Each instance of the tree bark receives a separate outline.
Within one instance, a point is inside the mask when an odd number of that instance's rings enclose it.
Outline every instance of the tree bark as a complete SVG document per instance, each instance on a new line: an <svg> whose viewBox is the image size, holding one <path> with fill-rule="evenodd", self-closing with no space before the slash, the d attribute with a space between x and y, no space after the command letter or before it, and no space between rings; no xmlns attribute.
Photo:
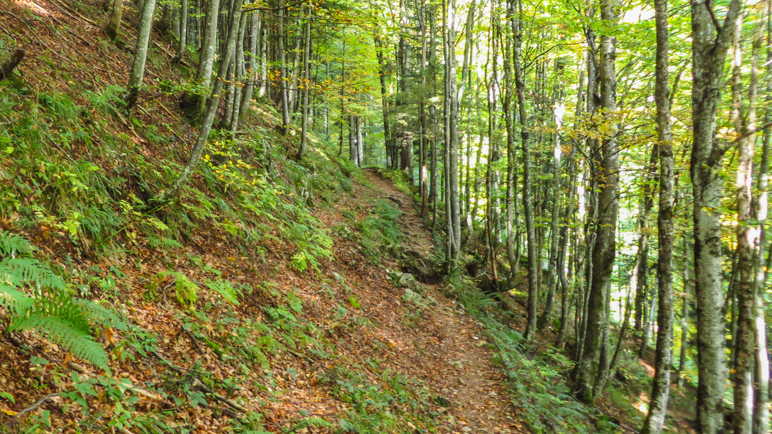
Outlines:
<svg viewBox="0 0 772 434"><path fill-rule="evenodd" d="M281 103L282 124L280 128L281 135L287 135L289 131L291 119L290 118L290 104L287 86L287 80L286 55L284 47L284 40L285 36L284 31L284 0L279 0L278 5L278 11L277 49L279 56L279 88Z"/></svg>
<svg viewBox="0 0 772 434"><path fill-rule="evenodd" d="M446 27L445 32L446 74L445 78L447 106L448 110L446 123L447 171L448 179L446 180L448 191L449 206L448 223L449 232L447 241L450 247L449 251L450 255L448 259L451 271L455 268L460 252L460 213L458 191L458 114L459 108L457 84L455 50L455 0L446 0Z"/></svg>
<svg viewBox="0 0 772 434"><path fill-rule="evenodd" d="M306 150L308 139L309 97L311 83L310 68L310 59L312 47L311 31L312 23L313 4L310 1L307 7L307 16L305 26L305 44L303 52L303 68L304 80L302 94L301 142L295 159L301 160Z"/></svg>
<svg viewBox="0 0 772 434"><path fill-rule="evenodd" d="M532 193L530 135L526 106L524 78L522 68L522 15L511 21L513 36L513 63L515 75L515 85L517 98L519 119L521 130L521 142L523 166L523 203L526 225L527 251L528 257L528 294L527 323L524 337L526 341L532 341L536 331L538 291L536 273L540 265L537 261L535 225L533 212Z"/></svg>
<svg viewBox="0 0 772 434"><path fill-rule="evenodd" d="M738 208L737 242L738 263L737 267L738 277L736 290L738 310L737 328L734 351L734 406L732 422L735 434L750 434L752 430L754 393L752 376L754 355L755 281L754 259L758 237L758 229L751 219L753 164L755 139L756 117L755 105L757 98L758 45L755 40L747 112L743 110L742 93L743 84L741 75L742 59L741 37L743 21L742 14L738 14L733 25L732 93L733 105L733 121L735 129L740 136L738 143L738 165L735 186Z"/></svg>
<svg viewBox="0 0 772 434"><path fill-rule="evenodd" d="M108 23L104 29L105 33L111 40L116 41L120 28L122 19L123 4L123 0L113 0L109 18Z"/></svg>
<svg viewBox="0 0 772 434"><path fill-rule="evenodd" d="M131 111L136 104L138 99L140 88L142 86L148 49L152 28L153 16L155 9L155 0L145 0L144 6L142 13L134 60L127 88L127 93L124 99L127 111Z"/></svg>
<svg viewBox="0 0 772 434"><path fill-rule="evenodd" d="M721 266L720 220L723 179L720 174L725 147L716 139L716 122L717 110L720 100L723 70L727 50L731 41L732 27L740 8L740 0L731 0L723 25L719 30L714 24L713 6L702 0L694 0L691 5L692 27L692 103L693 137L690 170L694 190L693 213L694 228L695 292L697 307L697 328L699 381L697 399L697 413L698 431L707 434L719 433L724 423L723 397L726 379L724 321L721 314L723 306Z"/></svg>
<svg viewBox="0 0 772 434"><path fill-rule="evenodd" d="M765 125L762 144L762 154L758 172L758 197L756 201L756 216L758 223L759 238L754 255L755 278L754 295L754 329L756 345L755 357L754 388L753 434L762 434L767 432L769 425L769 379L770 375L769 358L767 347L767 330L765 317L764 298L766 283L766 271L763 265L763 257L766 250L766 225L768 218L768 182L770 135L771 131L769 126L772 115L772 61L772 45L768 45L772 39L772 0L766 0L765 5L765 11L762 22L766 27L767 44L765 83L766 98ZM761 30L754 41L754 50L760 49L763 33ZM758 62L758 56L753 56L754 62Z"/></svg>
<svg viewBox="0 0 772 434"><path fill-rule="evenodd" d="M617 108L616 101L616 38L604 33L601 37L599 70L600 80L600 107L608 124L608 132L601 145L600 179L598 198L598 223L592 255L592 270L586 319L586 329L583 354L578 367L576 381L574 387L578 398L584 403L592 403L602 390L600 390L609 369L607 353L608 347L608 314L610 283L616 252L616 227L618 215L619 148L616 136L616 122L613 117ZM618 5L616 0L601 0L601 18L605 26L614 27L618 18Z"/></svg>
<svg viewBox="0 0 772 434"><path fill-rule="evenodd" d="M189 159L178 177L169 188L163 190L150 201L155 206L161 206L177 198L182 188L189 180L195 168L206 145L216 113L230 61L236 46L236 36L242 10L242 0L233 0L235 3L234 12L231 17L230 27L233 31L229 33L226 45L226 51L219 66L218 78L215 82L209 99L207 103L207 107L198 137Z"/></svg>
<svg viewBox="0 0 772 434"><path fill-rule="evenodd" d="M248 111L254 93L255 85L255 81L258 80L257 60L258 40L260 24L260 18L259 11L253 11L251 14L251 20L249 42L249 54L247 77L239 108L239 122L244 119Z"/></svg>
<svg viewBox="0 0 772 434"><path fill-rule="evenodd" d="M659 200L658 223L658 261L657 265L658 291L658 325L653 386L648 413L642 429L642 433L661 433L666 417L670 386L670 369L672 362L672 341L674 316L673 307L673 279L672 258L674 235L673 207L674 203L674 162L670 118L670 101L668 77L669 55L668 5L667 0L655 0L655 11L657 42L656 55L655 99L657 108L656 121L659 152Z"/></svg>
<svg viewBox="0 0 772 434"><path fill-rule="evenodd" d="M561 196L560 180L561 174L561 157L562 149L560 139L563 117L565 110L563 102L563 92L558 83L554 92L554 100L556 107L553 111L553 120L555 128L554 136L552 166L553 175L551 184L552 196L549 263L547 277L547 297L543 313L537 322L537 329L543 329L551 319L556 287L559 282L557 267L558 269L559 225L560 215L559 211ZM556 76L558 67L556 63Z"/></svg>
<svg viewBox="0 0 772 434"><path fill-rule="evenodd" d="M181 0L179 20L178 45L176 54L171 63L177 64L181 61L185 53L187 45L187 32L188 10L188 4L187 0Z"/></svg>

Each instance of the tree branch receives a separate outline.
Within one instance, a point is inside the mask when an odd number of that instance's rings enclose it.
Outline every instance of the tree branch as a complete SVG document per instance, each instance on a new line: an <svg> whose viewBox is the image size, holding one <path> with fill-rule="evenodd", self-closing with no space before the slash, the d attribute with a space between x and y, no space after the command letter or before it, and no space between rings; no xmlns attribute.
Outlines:
<svg viewBox="0 0 772 434"><path fill-rule="evenodd" d="M23 415L31 411L32 411L41 405L47 400L55 396L59 396L59 395L58 391L57 393L51 393L45 396L38 401L34 404L26 408L15 415L14 418L20 419Z"/></svg>

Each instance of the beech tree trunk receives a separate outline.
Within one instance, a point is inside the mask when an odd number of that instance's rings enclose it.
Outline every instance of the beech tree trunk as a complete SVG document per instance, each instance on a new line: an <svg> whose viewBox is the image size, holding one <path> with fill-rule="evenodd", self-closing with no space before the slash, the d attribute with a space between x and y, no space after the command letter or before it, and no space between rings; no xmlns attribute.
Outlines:
<svg viewBox="0 0 772 434"><path fill-rule="evenodd" d="M233 0L235 3L234 12L231 17L229 25L231 30L226 43L226 50L219 66L218 77L214 84L210 97L207 102L207 106L203 121L194 147L188 161L180 174L170 187L162 191L151 200L151 204L158 207L177 198L182 188L189 180L207 143L219 103L229 65L236 46L236 36L242 10L242 0Z"/></svg>
<svg viewBox="0 0 772 434"><path fill-rule="evenodd" d="M258 40L260 24L260 18L259 11L253 11L251 14L251 21L249 41L249 50L248 55L249 57L246 84L241 99L239 111L239 123L246 116L252 99L255 87L255 82L258 78L257 62Z"/></svg>
<svg viewBox="0 0 772 434"><path fill-rule="evenodd" d="M521 143L523 167L523 191L522 196L526 227L528 266L528 294L527 323L524 337L526 341L532 341L536 331L538 291L536 273L540 265L537 260L535 224L533 212L532 193L530 135L526 106L524 80L521 61L522 57L522 32L521 27L522 15L516 20L511 21L513 36L513 63L515 75L515 85L517 98L519 119L521 130Z"/></svg>
<svg viewBox="0 0 772 434"><path fill-rule="evenodd" d="M112 5L110 9L110 13L108 23L104 30L106 35L112 40L116 40L120 29L122 18L123 4L123 0L113 0Z"/></svg>
<svg viewBox="0 0 772 434"><path fill-rule="evenodd" d="M457 84L455 50L455 0L446 0L446 37L445 41L446 65L446 74L445 79L447 104L448 109L446 125L447 169L448 178L446 181L448 192L449 205L448 224L449 263L451 270L455 268L460 252L460 212L458 190L459 185L458 168L458 116L459 108Z"/></svg>
<svg viewBox="0 0 772 434"><path fill-rule="evenodd" d="M305 25L305 44L303 52L303 75L304 80L302 94L301 142L295 159L301 160L306 150L308 139L309 96L310 92L310 57L312 48L311 31L311 18L313 10L313 6L310 2L307 6L307 17Z"/></svg>
<svg viewBox="0 0 772 434"><path fill-rule="evenodd" d="M608 132L601 145L600 182L598 197L598 223L592 255L592 267L583 355L579 362L574 388L581 402L592 403L600 392L609 368L608 352L608 314L610 283L616 252L616 227L618 215L619 148L616 136L616 122L612 119L606 119ZM599 70L600 80L600 107L606 116L612 116L616 110L616 38L604 33L601 37ZM601 0L601 18L605 25L613 28L618 18L618 5L616 0Z"/></svg>
<svg viewBox="0 0 772 434"><path fill-rule="evenodd" d="M754 389L753 434L762 434L768 432L769 420L769 380L770 374L766 327L764 300L766 285L766 273L763 258L766 251L766 225L768 218L768 174L769 166L770 130L769 124L772 117L772 63L772 29L772 0L766 0L765 5L765 11L762 22L766 26L767 46L765 79L766 105L764 124L768 126L764 128L761 160L758 171L758 197L756 201L756 216L758 223L759 238L754 256L755 279L754 294L754 329L756 344L755 358ZM760 49L763 32L759 31L754 42L754 50ZM758 63L758 56L754 56L753 61Z"/></svg>
<svg viewBox="0 0 772 434"><path fill-rule="evenodd" d="M187 45L187 32L188 10L188 4L187 0L181 0L179 19L178 45L176 54L172 61L175 64L179 63L182 59L185 53Z"/></svg>
<svg viewBox="0 0 772 434"><path fill-rule="evenodd" d="M657 271L658 285L658 311L657 322L658 328L655 361L655 372L648 413L641 433L661 433L665 421L670 387L670 369L672 362L672 341L674 314L673 309L673 280L672 257L674 238L673 206L674 202L674 163L670 119L668 71L669 59L669 34L667 17L668 5L667 0L655 0L655 11L657 42L656 59L655 98L657 109L656 114L659 162L658 255Z"/></svg>
<svg viewBox="0 0 772 434"><path fill-rule="evenodd" d="M219 13L219 6L220 0L209 0L209 7L206 12L201 47L201 51L199 54L199 63L196 76L196 82L203 87L209 87L211 82L211 77L213 69L217 37L217 29Z"/></svg>
<svg viewBox="0 0 772 434"><path fill-rule="evenodd" d="M738 143L738 165L735 186L738 208L737 243L738 263L737 269L738 275L736 292L738 309L737 332L735 339L734 358L735 381L734 394L733 428L736 434L750 434L752 430L754 399L753 378L755 347L755 296L756 274L754 266L758 237L758 228L752 220L753 157L754 157L756 110L758 71L758 51L761 38L757 36L754 40L747 112L743 109L742 98L743 83L741 74L742 60L741 38L743 21L742 14L738 14L734 22L733 37L732 82L733 120L735 129L740 136ZM759 28L763 29L763 23Z"/></svg>
<svg viewBox="0 0 772 434"><path fill-rule="evenodd" d="M155 9L155 0L145 0L143 9L141 19L134 60L127 88L127 94L124 99L126 104L126 110L131 111L136 104L138 99L140 88L142 86L148 49L152 28L153 16Z"/></svg>
<svg viewBox="0 0 772 434"><path fill-rule="evenodd" d="M696 0L691 3L692 26L692 101L693 136L690 171L693 185L693 200L695 284L699 381L697 399L697 412L698 432L709 434L721 432L724 422L723 397L726 377L724 320L721 314L724 303L721 270L720 219L723 179L721 174L722 158L727 148L716 139L716 115L721 93L723 69L727 51L731 40L733 24L741 5L740 0L731 0L723 25L719 30L714 24L713 6L701 0Z"/></svg>

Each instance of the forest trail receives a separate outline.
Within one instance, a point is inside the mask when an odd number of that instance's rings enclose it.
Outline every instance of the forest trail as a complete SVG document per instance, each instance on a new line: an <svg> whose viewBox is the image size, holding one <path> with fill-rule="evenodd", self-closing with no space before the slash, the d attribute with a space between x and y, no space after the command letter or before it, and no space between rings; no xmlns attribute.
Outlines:
<svg viewBox="0 0 772 434"><path fill-rule="evenodd" d="M498 433L529 432L516 421L515 410L507 397L503 376L493 361L494 353L488 348L480 325L467 315L457 303L444 296L437 284L425 284L427 297L436 301L434 308L425 311L424 319L419 330L413 330L410 337L413 341L412 351L403 355L411 365L405 366L412 374L420 377L430 385L434 394L448 400L450 404L448 423L449 432ZM381 192L397 204L403 213L401 220L403 231L407 236L403 243L407 250L421 253L425 257L431 256L433 247L431 233L424 225L410 197L397 189L391 181L383 178L373 170L365 170L366 175L375 188L363 193L377 194ZM350 200L359 196L355 193Z"/></svg>

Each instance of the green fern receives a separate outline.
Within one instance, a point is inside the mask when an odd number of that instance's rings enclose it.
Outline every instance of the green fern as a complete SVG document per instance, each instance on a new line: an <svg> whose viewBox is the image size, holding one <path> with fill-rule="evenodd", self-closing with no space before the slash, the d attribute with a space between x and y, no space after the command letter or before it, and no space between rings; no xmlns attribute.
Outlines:
<svg viewBox="0 0 772 434"><path fill-rule="evenodd" d="M73 353L75 356L88 361L96 366L109 372L108 357L101 344L95 341L88 328L82 328L82 324L77 324L81 321L75 321L58 315L52 316L32 313L26 318L22 318L13 322L10 330L34 330Z"/></svg>
<svg viewBox="0 0 772 434"><path fill-rule="evenodd" d="M8 311L11 320L8 331L20 331L29 330L37 332L81 358L108 372L108 357L101 345L93 337L92 324L126 330L126 324L118 315L94 302L73 297L68 292L66 283L49 268L32 258L16 257L17 254L28 254L32 249L28 241L22 237L4 232L0 232L0 299L0 306Z"/></svg>
<svg viewBox="0 0 772 434"><path fill-rule="evenodd" d="M30 252L31 248L30 242L21 236L4 231L0 231L0 254L10 256L14 256L17 254L25 254Z"/></svg>

